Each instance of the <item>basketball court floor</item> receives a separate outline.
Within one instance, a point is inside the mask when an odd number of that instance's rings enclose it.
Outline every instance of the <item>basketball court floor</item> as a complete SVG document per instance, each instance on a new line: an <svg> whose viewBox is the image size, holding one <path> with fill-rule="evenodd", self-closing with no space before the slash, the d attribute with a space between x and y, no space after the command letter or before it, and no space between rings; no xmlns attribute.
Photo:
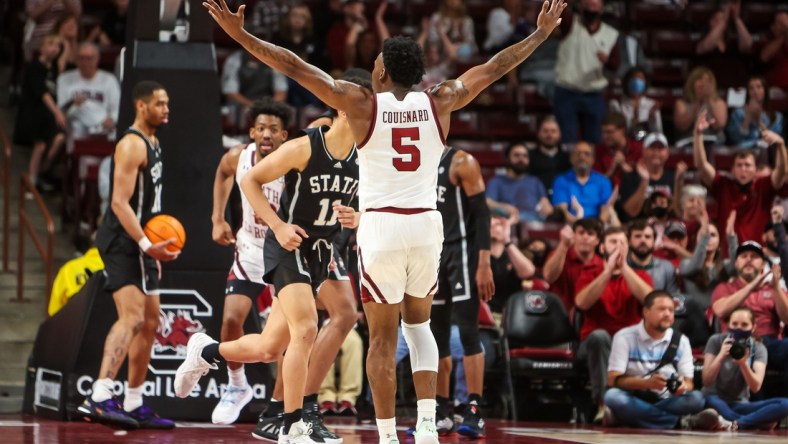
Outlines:
<svg viewBox="0 0 788 444"><path fill-rule="evenodd" d="M98 425L79 422L61 422L24 415L0 415L0 443L48 444L53 443L73 444L80 443L155 443L160 444L179 443L259 443L251 435L254 424L242 424L230 426L219 426L208 423L193 423L179 422L173 431L159 432L146 430L125 432ZM574 427L568 424L533 423L490 420L487 423L488 437L478 443L513 444L601 444L605 443L626 444L696 444L729 443L766 444L788 442L788 430L782 429L771 432L751 432L721 433L678 431L651 431L645 430L591 427ZM355 419L325 418L329 427L343 436L345 444L378 443L378 437L374 424L356 424ZM449 444L474 442L457 434L446 437L441 437L440 442ZM413 443L413 439L404 435L407 424L403 423L400 427L400 443Z"/></svg>

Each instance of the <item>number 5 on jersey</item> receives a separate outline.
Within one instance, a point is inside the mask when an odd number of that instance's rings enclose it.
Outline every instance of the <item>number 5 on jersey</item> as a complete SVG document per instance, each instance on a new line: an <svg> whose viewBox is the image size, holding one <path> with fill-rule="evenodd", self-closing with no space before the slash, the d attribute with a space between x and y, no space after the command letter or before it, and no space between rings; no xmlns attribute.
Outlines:
<svg viewBox="0 0 788 444"><path fill-rule="evenodd" d="M407 139L407 142L414 142L420 140L419 127L410 127L406 128L392 128L392 146L397 153L405 156L392 159L393 166L399 171L406 171L411 172L417 170L421 163L420 152L417 146L410 144L404 144L402 139Z"/></svg>

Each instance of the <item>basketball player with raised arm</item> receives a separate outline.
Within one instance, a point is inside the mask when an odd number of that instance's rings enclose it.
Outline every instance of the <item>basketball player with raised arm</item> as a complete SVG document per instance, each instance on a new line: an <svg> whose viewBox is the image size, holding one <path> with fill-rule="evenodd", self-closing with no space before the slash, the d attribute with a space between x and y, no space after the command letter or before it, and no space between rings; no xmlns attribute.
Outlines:
<svg viewBox="0 0 788 444"><path fill-rule="evenodd" d="M213 240L221 245L235 245L233 262L226 283L221 335L221 341L231 341L244 336L243 325L256 299L264 288L263 248L268 227L254 212L246 197L242 193L242 226L234 238L232 229L225 219L224 214L234 181L240 186L241 181L248 171L287 140L287 129L291 119L291 110L287 105L268 99L254 102L250 112L251 124L249 133L252 143L232 148L222 157L216 172L213 193ZM229 361L227 365L229 380L221 399L212 414L212 422L216 424L230 424L236 421L243 407L251 401L253 394L245 376L243 364ZM263 190L274 209L278 211L285 179L281 177L263 185Z"/></svg>
<svg viewBox="0 0 788 444"><path fill-rule="evenodd" d="M525 60L554 30L566 5L562 0L545 1L537 19L537 30L524 40L501 51L484 64L471 68L457 79L444 82L424 93L412 91L413 86L421 81L424 73L423 53L415 41L400 37L388 39L376 61L372 76L374 95L354 84L338 80L304 61L290 51L254 37L243 29L243 5L233 14L224 1L206 0L203 4L217 23L249 52L264 63L292 78L331 107L346 112L349 125L359 150L359 203L361 215L358 219L349 208L337 208L348 227L360 218L357 236L364 307L370 330L370 346L367 359L367 372L372 388L380 441L387 444L397 442L394 416L396 384L394 361L399 317L403 318L403 332L411 352L418 403L418 419L414 435L416 444L438 442L435 420L435 387L438 364L437 345L429 327L430 308L437 285L437 274L443 237L441 217L436 211L437 172L452 112L466 106L483 90Z"/></svg>
<svg viewBox="0 0 788 444"><path fill-rule="evenodd" d="M111 291L119 315L106 338L98 379L94 382L91 393L77 409L84 419L128 429L144 428L169 429L175 427L172 421L161 418L149 407L142 402L142 392L155 334L159 325L160 301L159 295L160 261L172 261L180 254L166 249L175 239L152 244L142 230L149 219L161 212L163 169L160 146L155 135L157 128L167 123L169 118L169 97L163 86L153 81L141 81L132 89L132 98L136 111L135 120L116 145L111 161L110 186L111 205L97 234L95 243L105 264L106 290ZM128 386L123 405L113 397L114 380L128 353Z"/></svg>
<svg viewBox="0 0 788 444"><path fill-rule="evenodd" d="M311 353L317 334L317 310L315 299L319 288L328 277L333 254L332 242L342 228L338 222L334 206L351 204L358 191L358 156L345 113L341 111L333 126L305 130L305 136L287 142L252 168L241 181L241 188L256 214L270 227L268 236L274 235L276 242L265 242L264 249L265 282L273 284L277 292L277 299L262 334L246 335L235 341L217 343L205 334L197 333L190 338L184 363L177 370L174 386L177 397L185 397L190 393L202 375L222 361L247 362L273 362L287 348L281 370L284 388L284 415L278 443L308 443L341 442L340 437L315 434L313 422L304 419L303 404ZM261 186L281 176L285 176L285 191L278 214L273 210ZM364 83L359 79L347 79L351 82Z"/></svg>

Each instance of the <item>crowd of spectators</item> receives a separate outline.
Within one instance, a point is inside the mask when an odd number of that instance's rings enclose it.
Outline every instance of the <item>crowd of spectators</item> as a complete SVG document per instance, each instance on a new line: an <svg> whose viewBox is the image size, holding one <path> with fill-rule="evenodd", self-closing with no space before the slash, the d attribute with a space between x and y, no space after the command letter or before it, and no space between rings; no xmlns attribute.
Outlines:
<svg viewBox="0 0 788 444"><path fill-rule="evenodd" d="M497 292L489 304L498 319L512 293L537 288L558 294L568 311L580 313L578 357L588 368L598 418L647 427L699 424L703 406L689 381L688 348L706 348L702 387L708 404L720 414L714 427L759 427L777 419L749 418L738 406L760 390L767 367L781 374L784 391L788 385L788 301L783 278L788 252L780 199L788 195L783 116L788 100L788 6L765 2L773 17L767 33L747 22L753 7L739 0L708 3L700 34L690 36L689 54L678 63L678 75L666 81L664 61L674 55L658 51L660 30L630 19L642 2L572 1L554 35L517 71L499 82L504 98L487 97L478 114L500 111L533 118L517 120L505 137L486 131L484 123L449 139L450 144L463 138L498 143L499 150L484 142L478 156L488 179L487 196L493 215L491 257ZM333 74L354 67L370 69L388 35L409 33L423 45L426 61L425 88L459 74L465 67L530 34L539 3L525 0L482 2L473 0L409 1L328 0L324 1L248 0L246 29L287 49ZM125 41L128 0L116 0L105 9L86 9L81 0L26 0L26 31L21 48L26 63L14 141L34 148L28 171L41 191L52 191L61 147L80 137L114 137L120 91L113 60L104 58ZM300 109L321 104L309 92L238 48L221 43L217 36L225 132L236 136L252 101L266 95ZM628 349L663 347L672 339L674 314L686 339L679 349L676 371L685 385L660 413L645 408L624 413L620 406L632 405L627 391L656 390L663 401L672 396L664 391L669 374L650 379L656 370L627 363ZM741 329L749 320L753 332L750 365L730 356L728 328ZM345 401L333 381L326 381L324 401L337 404ZM545 238L527 235L534 226L553 227ZM693 2L671 2L662 9L693 7ZM358 397L356 378L352 375L348 397ZM673 309L664 308L664 294L676 301ZM481 116L461 113L457 118L472 121ZM653 413L649 423L637 415Z"/></svg>

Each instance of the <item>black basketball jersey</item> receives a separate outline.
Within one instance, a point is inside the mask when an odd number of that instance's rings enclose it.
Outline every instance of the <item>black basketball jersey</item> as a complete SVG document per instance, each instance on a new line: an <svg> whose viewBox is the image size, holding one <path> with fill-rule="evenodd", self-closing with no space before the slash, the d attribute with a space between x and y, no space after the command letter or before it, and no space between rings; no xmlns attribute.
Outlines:
<svg viewBox="0 0 788 444"><path fill-rule="evenodd" d="M134 191L128 203L135 212L143 228L149 219L161 212L161 199L163 178L163 166L160 146L154 146L150 140L139 131L130 127L123 135L133 134L143 139L147 148L147 158L146 167L138 172ZM104 249L117 236L132 240L121 224L110 205L107 210L102 224L97 234L96 245ZM110 170L110 197L114 188L114 174L115 164L113 151Z"/></svg>
<svg viewBox="0 0 788 444"><path fill-rule="evenodd" d="M468 238L472 234L467 232L469 218L469 207L468 198L461 186L456 186L451 182L450 173L450 169L454 155L458 152L453 147L447 147L439 165L437 187L437 209L442 215L444 230L444 243L453 242Z"/></svg>
<svg viewBox="0 0 788 444"><path fill-rule="evenodd" d="M319 239L331 240L342 228L333 209L334 203L349 205L357 200L359 170L357 150L353 148L345 159L336 159L331 156L325 144L324 133L330 128L326 126L319 128L304 129L305 135L310 139L311 155L307 165L303 171L292 170L285 175L285 192L280 205L280 216L285 222L297 225L304 229L312 241Z"/></svg>

